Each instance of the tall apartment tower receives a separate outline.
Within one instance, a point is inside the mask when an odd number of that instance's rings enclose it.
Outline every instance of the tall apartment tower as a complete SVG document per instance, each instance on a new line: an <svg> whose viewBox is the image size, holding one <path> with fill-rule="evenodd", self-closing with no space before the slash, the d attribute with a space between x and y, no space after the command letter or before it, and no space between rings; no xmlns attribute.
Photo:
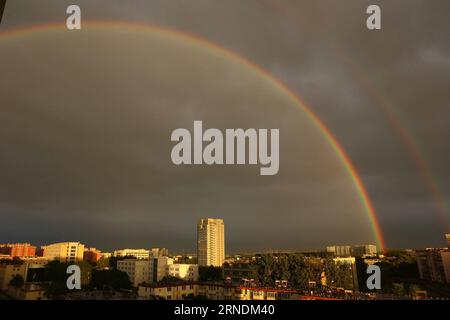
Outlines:
<svg viewBox="0 0 450 320"><path fill-rule="evenodd" d="M224 225L223 219L215 219L207 218L205 219L200 219L197 225L197 253L199 266L211 266L222 267L225 257Z"/></svg>

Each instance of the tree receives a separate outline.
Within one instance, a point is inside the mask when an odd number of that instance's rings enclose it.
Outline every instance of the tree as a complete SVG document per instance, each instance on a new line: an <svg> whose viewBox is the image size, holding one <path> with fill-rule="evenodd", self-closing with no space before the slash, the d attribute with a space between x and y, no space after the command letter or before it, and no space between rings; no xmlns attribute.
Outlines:
<svg viewBox="0 0 450 320"><path fill-rule="evenodd" d="M123 289L130 289L132 284L127 274L124 272L114 269L110 270L93 270L92 275L91 286L99 289L108 288L112 288L116 290Z"/></svg>
<svg viewBox="0 0 450 320"><path fill-rule="evenodd" d="M421 290L421 289L418 285L412 284L410 284L408 288L408 295L411 297L416 297L417 292Z"/></svg>
<svg viewBox="0 0 450 320"><path fill-rule="evenodd" d="M393 283L392 286L392 293L395 295L400 297L405 296L405 288L403 283Z"/></svg>
<svg viewBox="0 0 450 320"><path fill-rule="evenodd" d="M17 274L10 280L9 285L16 288L17 288L21 287L24 283L24 279L21 275Z"/></svg>
<svg viewBox="0 0 450 320"><path fill-rule="evenodd" d="M107 269L111 267L111 258L106 258L102 257L97 261L96 268L99 269Z"/></svg>
<svg viewBox="0 0 450 320"><path fill-rule="evenodd" d="M207 266L209 267L201 266L199 268L199 280L202 281L218 281L223 280L223 270L221 267Z"/></svg>

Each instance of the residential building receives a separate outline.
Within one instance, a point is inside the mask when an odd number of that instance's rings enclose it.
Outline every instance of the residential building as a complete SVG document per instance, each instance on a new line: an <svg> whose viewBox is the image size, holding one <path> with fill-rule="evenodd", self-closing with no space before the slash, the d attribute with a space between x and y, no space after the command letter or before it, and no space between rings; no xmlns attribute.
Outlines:
<svg viewBox="0 0 450 320"><path fill-rule="evenodd" d="M153 248L150 250L150 254L154 257L165 256L169 256L169 250L165 248Z"/></svg>
<svg viewBox="0 0 450 320"><path fill-rule="evenodd" d="M167 272L166 272L168 276L176 277L177 278L187 281L191 282L195 282L198 281L199 273L199 268L197 264L169 264L166 268Z"/></svg>
<svg viewBox="0 0 450 320"><path fill-rule="evenodd" d="M173 259L166 256L158 256L160 257L156 257L149 259L149 276L150 274L149 282L152 283L157 283L162 280L162 279L168 275L168 266L173 264Z"/></svg>
<svg viewBox="0 0 450 320"><path fill-rule="evenodd" d="M121 249L123 250L118 250L114 251L113 256L116 257L133 257L137 259L149 259L150 253L150 251L145 249Z"/></svg>
<svg viewBox="0 0 450 320"><path fill-rule="evenodd" d="M422 279L435 282L446 283L450 283L450 249L428 248L425 250L416 251L416 259L419 271L420 277Z"/></svg>
<svg viewBox="0 0 450 320"><path fill-rule="evenodd" d="M184 284L168 284L164 285L148 284L143 284L138 287L138 295L140 298L149 299L157 297L167 300L182 300L189 296L197 296L198 286L197 284L189 283Z"/></svg>
<svg viewBox="0 0 450 320"><path fill-rule="evenodd" d="M167 300L182 300L190 296L201 296L205 297L209 300L288 300L293 298L298 292L294 290L270 288L247 287L243 286L227 284L203 283L188 283L174 284L161 284L157 285L153 284L143 284L138 287L138 297L146 299L152 299L159 298Z"/></svg>
<svg viewBox="0 0 450 320"><path fill-rule="evenodd" d="M365 245L358 245L352 246L351 251L352 255L356 257L371 256L376 256L377 254L377 249L376 245L367 244Z"/></svg>
<svg viewBox="0 0 450 320"><path fill-rule="evenodd" d="M29 243L17 243L13 244L0 244L0 254L3 255L7 255L12 258L17 257L21 258L24 257L31 257L36 255L36 246L33 246Z"/></svg>
<svg viewBox="0 0 450 320"><path fill-rule="evenodd" d="M133 286L136 287L142 283L148 282L150 278L150 266L148 260L138 259L126 259L117 261L117 269L126 273L131 281Z"/></svg>
<svg viewBox="0 0 450 320"><path fill-rule="evenodd" d="M351 256L351 246L347 245L340 245L336 246L328 246L326 247L326 251L331 253L335 255L333 256L340 257L347 257Z"/></svg>
<svg viewBox="0 0 450 320"><path fill-rule="evenodd" d="M213 266L222 267L225 257L224 221L221 219L214 219L209 218L200 220L197 225L197 254L199 266Z"/></svg>
<svg viewBox="0 0 450 320"><path fill-rule="evenodd" d="M8 289L10 281L17 275L21 276L24 280L26 279L27 267L25 263L11 263L7 264L4 263L0 264L0 290L4 290Z"/></svg>
<svg viewBox="0 0 450 320"><path fill-rule="evenodd" d="M48 245L42 247L42 251L43 257L49 260L58 260L65 263L67 262L71 263L73 262L82 261L84 256L84 245L79 242L63 242L59 243Z"/></svg>
<svg viewBox="0 0 450 320"><path fill-rule="evenodd" d="M95 248L85 248L84 253L83 260L93 263L96 263L102 256L102 255L101 251Z"/></svg>

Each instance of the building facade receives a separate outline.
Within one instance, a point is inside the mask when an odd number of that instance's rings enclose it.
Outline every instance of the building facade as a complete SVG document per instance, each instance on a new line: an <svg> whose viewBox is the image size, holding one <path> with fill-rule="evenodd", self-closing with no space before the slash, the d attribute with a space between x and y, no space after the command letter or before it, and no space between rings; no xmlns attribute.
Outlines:
<svg viewBox="0 0 450 320"><path fill-rule="evenodd" d="M83 260L93 263L96 263L102 256L102 255L101 251L95 248L85 248L84 253Z"/></svg>
<svg viewBox="0 0 450 320"><path fill-rule="evenodd" d="M150 251L145 249L127 249L118 250L114 251L113 256L116 257L133 257L137 259L149 259L150 253Z"/></svg>
<svg viewBox="0 0 450 320"><path fill-rule="evenodd" d="M167 275L191 282L195 282L198 281L199 275L199 269L197 264L171 264L166 266L167 274Z"/></svg>
<svg viewBox="0 0 450 320"><path fill-rule="evenodd" d="M161 257L156 257L149 259L149 273L150 275L149 282L154 284L159 282L160 281L169 274L167 272L169 266L173 264L173 259L166 256L159 256Z"/></svg>
<svg viewBox="0 0 450 320"><path fill-rule="evenodd" d="M212 266L221 267L225 259L225 250L224 227L224 221L221 219L214 219L208 218L206 219L201 219L197 225L197 254L199 266Z"/></svg>
<svg viewBox="0 0 450 320"><path fill-rule="evenodd" d="M182 300L187 298L190 296L201 296L206 298L209 300L289 300L294 298L298 295L296 291L292 290L271 288L266 288L248 287L235 285L225 284L199 283L185 283L181 284L174 284L160 285L144 284L139 286L138 291L138 296L143 299L153 299L158 298L168 300Z"/></svg>
<svg viewBox="0 0 450 320"><path fill-rule="evenodd" d="M434 282L446 283L450 283L450 249L445 249L429 248L425 250L416 251L416 259L419 271L420 277L422 279Z"/></svg>
<svg viewBox="0 0 450 320"><path fill-rule="evenodd" d="M117 261L117 269L126 273L128 276L134 287L137 287L138 285L149 281L150 275L150 266L148 260L136 259L126 259Z"/></svg>
<svg viewBox="0 0 450 320"><path fill-rule="evenodd" d="M64 263L70 263L80 261L82 261L84 256L84 245L79 242L60 242L62 243L57 243L41 247L43 257L49 260L58 260Z"/></svg>
<svg viewBox="0 0 450 320"><path fill-rule="evenodd" d="M154 257L165 256L169 256L169 250L166 248L153 248L150 250L150 254Z"/></svg>
<svg viewBox="0 0 450 320"><path fill-rule="evenodd" d="M17 257L21 258L24 257L32 257L36 255L36 246L33 246L29 243L17 243L13 244L0 244L0 254L2 255L6 255L12 258Z"/></svg>

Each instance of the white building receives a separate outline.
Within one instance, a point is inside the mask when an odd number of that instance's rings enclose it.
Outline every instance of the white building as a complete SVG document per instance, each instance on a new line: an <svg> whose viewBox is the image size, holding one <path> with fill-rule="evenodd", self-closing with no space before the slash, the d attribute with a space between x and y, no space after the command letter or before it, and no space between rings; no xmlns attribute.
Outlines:
<svg viewBox="0 0 450 320"><path fill-rule="evenodd" d="M175 277L184 280L193 282L198 281L199 273L199 268L197 264L172 264L167 266L167 275Z"/></svg>
<svg viewBox="0 0 450 320"><path fill-rule="evenodd" d="M126 259L117 261L117 269L126 273L131 281L133 286L136 287L140 284L149 281L150 277L150 266L148 260L136 259Z"/></svg>
<svg viewBox="0 0 450 320"><path fill-rule="evenodd" d="M222 267L225 257L224 223L223 219L214 219L209 218L205 219L200 219L197 225L197 253L199 266L213 266Z"/></svg>
<svg viewBox="0 0 450 320"><path fill-rule="evenodd" d="M118 250L114 251L113 256L116 257L133 257L137 259L149 259L150 253L150 251L145 249L121 249L123 250Z"/></svg>
<svg viewBox="0 0 450 320"><path fill-rule="evenodd" d="M49 260L58 260L61 262L74 262L83 260L84 252L84 245L78 242L62 242L48 245L42 247L43 251L43 257Z"/></svg>
<svg viewBox="0 0 450 320"><path fill-rule="evenodd" d="M336 246L327 246L325 251L333 253L336 257L347 257L351 256L351 246L347 245L340 245Z"/></svg>

